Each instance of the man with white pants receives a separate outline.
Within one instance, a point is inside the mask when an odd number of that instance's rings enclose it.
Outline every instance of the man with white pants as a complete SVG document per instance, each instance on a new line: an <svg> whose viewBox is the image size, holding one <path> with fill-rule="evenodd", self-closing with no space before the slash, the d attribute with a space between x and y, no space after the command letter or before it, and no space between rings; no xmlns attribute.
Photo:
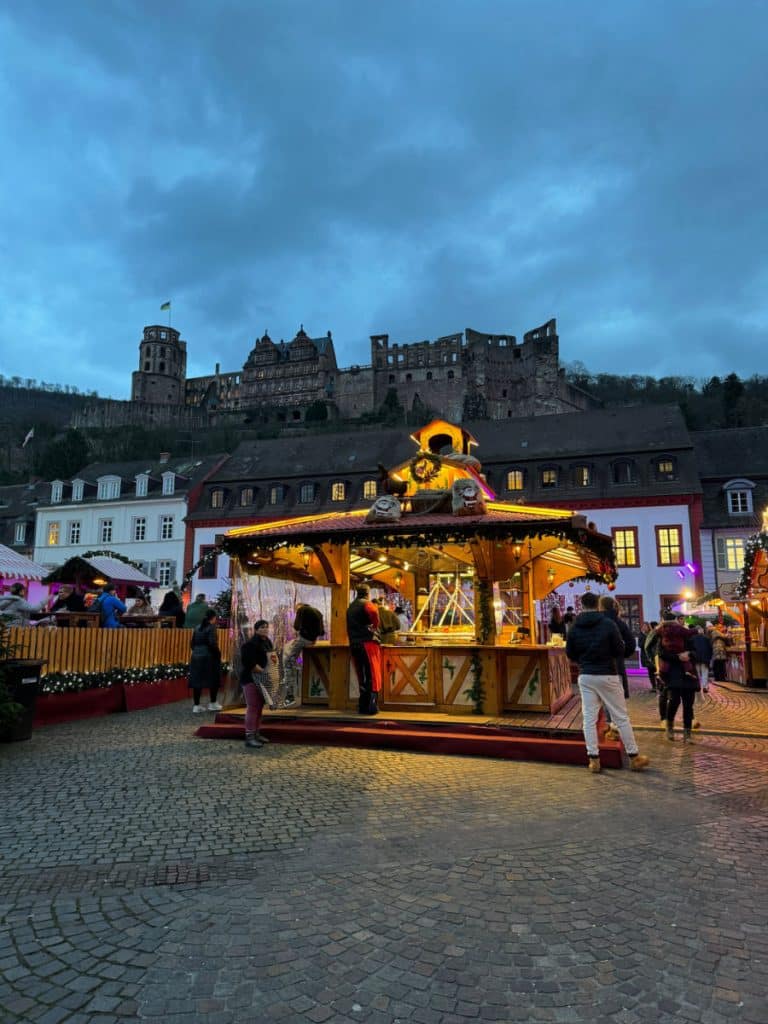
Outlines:
<svg viewBox="0 0 768 1024"><path fill-rule="evenodd" d="M609 711L613 722L619 733L630 760L630 769L640 772L649 766L649 757L639 754L636 740L628 716L622 684L617 669L617 660L624 658L626 651L624 642L618 628L612 619L598 611L598 596L588 591L581 599L582 613L577 616L568 634L566 645L567 656L579 666L578 682L582 705L583 728L589 761L588 769L595 774L601 771L597 730L597 722L601 705Z"/></svg>

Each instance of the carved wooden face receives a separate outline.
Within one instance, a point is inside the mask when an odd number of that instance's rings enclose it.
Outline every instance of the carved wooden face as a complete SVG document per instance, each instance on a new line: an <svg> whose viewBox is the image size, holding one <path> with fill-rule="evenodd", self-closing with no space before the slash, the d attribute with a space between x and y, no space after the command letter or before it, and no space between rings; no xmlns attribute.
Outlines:
<svg viewBox="0 0 768 1024"><path fill-rule="evenodd" d="M392 495L383 494L379 496L369 510L366 516L366 522L398 521L401 517L401 509L399 501Z"/></svg>
<svg viewBox="0 0 768 1024"><path fill-rule="evenodd" d="M454 482L452 488L452 510L455 515L478 515L485 513L485 502L483 493L476 481L469 479L461 479Z"/></svg>

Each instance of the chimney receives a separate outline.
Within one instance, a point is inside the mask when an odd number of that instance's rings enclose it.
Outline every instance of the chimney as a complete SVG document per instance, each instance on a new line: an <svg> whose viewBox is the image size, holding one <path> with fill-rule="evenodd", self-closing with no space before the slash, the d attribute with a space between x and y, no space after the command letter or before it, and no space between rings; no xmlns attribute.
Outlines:
<svg viewBox="0 0 768 1024"><path fill-rule="evenodd" d="M159 461L161 465L169 463L170 457L170 452L161 452L159 456Z"/></svg>

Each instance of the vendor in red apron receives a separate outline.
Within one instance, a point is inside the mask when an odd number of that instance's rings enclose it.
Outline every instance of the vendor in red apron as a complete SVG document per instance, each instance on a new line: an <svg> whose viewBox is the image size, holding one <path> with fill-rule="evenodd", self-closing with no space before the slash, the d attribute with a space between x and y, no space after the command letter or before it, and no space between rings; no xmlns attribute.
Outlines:
<svg viewBox="0 0 768 1024"><path fill-rule="evenodd" d="M381 689L381 657L378 631L379 627L379 614L376 605L371 602L368 585L361 585L356 588L356 597L347 609L346 620L351 656L357 674L359 687L359 697L358 710L360 714L375 715L378 711L378 694Z"/></svg>

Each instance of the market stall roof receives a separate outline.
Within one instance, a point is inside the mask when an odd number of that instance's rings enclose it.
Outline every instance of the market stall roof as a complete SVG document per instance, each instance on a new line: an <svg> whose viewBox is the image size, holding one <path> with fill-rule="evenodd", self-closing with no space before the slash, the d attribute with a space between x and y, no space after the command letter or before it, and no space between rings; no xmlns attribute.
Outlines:
<svg viewBox="0 0 768 1024"><path fill-rule="evenodd" d="M326 543L349 543L354 546L417 547L438 544L464 543L473 538L509 543L522 542L533 537L557 537L576 546L587 574L599 578L616 577L611 538L588 529L585 516L567 510L489 502L483 515L459 516L448 513L409 514L394 522L366 522L367 509L313 516L295 517L233 529L226 534L222 542L223 549L233 555L248 555L252 550L273 551L281 547L316 546Z"/></svg>
<svg viewBox="0 0 768 1024"><path fill-rule="evenodd" d="M42 580L48 570L37 563L5 546L0 544L0 577L7 578L33 580Z"/></svg>
<svg viewBox="0 0 768 1024"><path fill-rule="evenodd" d="M158 587L159 583L129 563L116 558L100 555L93 555L88 557L73 557L46 576L44 582L71 582L86 576L102 578L115 583L121 583L145 587Z"/></svg>

